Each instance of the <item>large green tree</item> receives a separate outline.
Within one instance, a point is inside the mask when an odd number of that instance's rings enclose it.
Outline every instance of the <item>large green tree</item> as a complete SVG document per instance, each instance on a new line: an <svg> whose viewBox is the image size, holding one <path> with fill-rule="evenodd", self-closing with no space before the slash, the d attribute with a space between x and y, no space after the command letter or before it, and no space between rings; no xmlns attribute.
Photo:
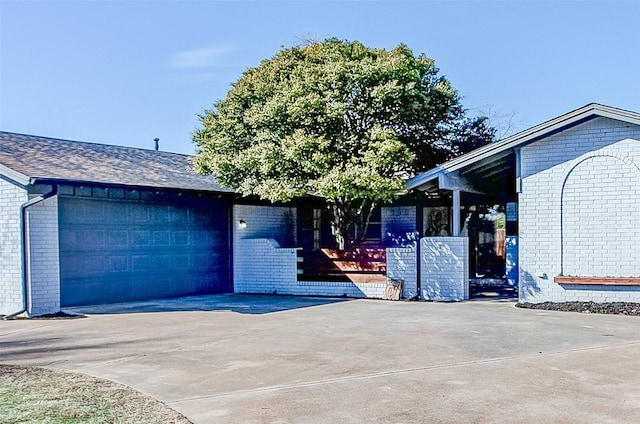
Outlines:
<svg viewBox="0 0 640 424"><path fill-rule="evenodd" d="M403 189L403 179L430 168L465 150L456 140L455 135L462 127L473 133L465 135L464 140L476 139L472 135L482 133L473 129L474 123L489 131L484 123L466 118L458 95L447 79L440 75L432 60L423 55L415 56L408 47L400 45L390 50L369 48L358 42L330 39L282 49L272 58L262 61L258 67L247 69L224 98L200 115L201 126L193 133L197 149L194 164L198 172L215 174L220 183L248 196L252 195L272 201L288 201L297 196L312 195L325 198L332 213L332 230L339 248L343 249L365 235L369 215L376 205L392 201Z"/></svg>

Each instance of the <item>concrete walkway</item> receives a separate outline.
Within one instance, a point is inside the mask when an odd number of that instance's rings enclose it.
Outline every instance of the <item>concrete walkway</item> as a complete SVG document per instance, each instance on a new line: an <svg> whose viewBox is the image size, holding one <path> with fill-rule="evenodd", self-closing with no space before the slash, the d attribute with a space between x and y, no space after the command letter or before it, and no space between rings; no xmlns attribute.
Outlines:
<svg viewBox="0 0 640 424"><path fill-rule="evenodd" d="M261 296L225 295L75 309L89 316L81 319L0 321L0 363L42 366L85 373L118 381L164 401L196 423L358 423L382 422L411 423L564 422L638 422L640 418L640 318L515 309L512 302L484 301L457 303L398 302Z"/></svg>

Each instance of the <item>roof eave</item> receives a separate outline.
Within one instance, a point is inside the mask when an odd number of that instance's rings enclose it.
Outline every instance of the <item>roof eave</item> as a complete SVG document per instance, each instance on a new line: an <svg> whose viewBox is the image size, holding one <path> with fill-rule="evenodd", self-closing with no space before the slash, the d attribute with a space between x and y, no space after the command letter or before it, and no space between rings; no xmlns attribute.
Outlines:
<svg viewBox="0 0 640 424"><path fill-rule="evenodd" d="M407 181L407 188L413 189L432 180L440 173L453 172L471 164L508 150L515 149L585 121L598 117L604 117L630 123L631 124L640 125L640 114L629 111L595 103L592 103L540 124L497 142L482 147L444 163L433 169L418 175Z"/></svg>
<svg viewBox="0 0 640 424"><path fill-rule="evenodd" d="M428 171L420 174L419 174L407 180L405 183L407 189L411 190L421 186L433 180L437 179L440 174L446 172L446 169L442 168L440 165Z"/></svg>
<svg viewBox="0 0 640 424"><path fill-rule="evenodd" d="M0 164L0 175L11 181L22 188L26 188L31 182L30 177L14 170L4 165Z"/></svg>
<svg viewBox="0 0 640 424"><path fill-rule="evenodd" d="M465 165L470 161L481 160L488 156L509 149L518 147L565 129L585 121L599 116L622 121L637 125L640 125L640 114L595 103L591 103L583 107L540 124L493 144L487 145L467 154L454 159L446 163L444 167L449 170L455 170Z"/></svg>
<svg viewBox="0 0 640 424"><path fill-rule="evenodd" d="M30 179L31 184L41 183L42 184L59 184L82 185L112 186L122 188L137 188L151 190L180 190L194 192L206 192L220 194L235 194L234 190L222 188L220 189L210 189L192 186L163 186L140 184L131 184L90 180L73 179L54 177L34 177Z"/></svg>

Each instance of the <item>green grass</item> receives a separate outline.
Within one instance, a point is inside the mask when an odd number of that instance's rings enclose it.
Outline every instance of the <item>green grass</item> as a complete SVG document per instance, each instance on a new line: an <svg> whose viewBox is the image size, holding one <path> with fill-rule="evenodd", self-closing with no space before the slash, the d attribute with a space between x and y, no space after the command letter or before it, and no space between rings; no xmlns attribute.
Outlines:
<svg viewBox="0 0 640 424"><path fill-rule="evenodd" d="M40 368L0 365L0 424L34 423L43 424L65 424L86 423L91 424L132 423L190 423L186 418L157 400L144 395L130 388L113 382L76 373L66 373Z"/></svg>

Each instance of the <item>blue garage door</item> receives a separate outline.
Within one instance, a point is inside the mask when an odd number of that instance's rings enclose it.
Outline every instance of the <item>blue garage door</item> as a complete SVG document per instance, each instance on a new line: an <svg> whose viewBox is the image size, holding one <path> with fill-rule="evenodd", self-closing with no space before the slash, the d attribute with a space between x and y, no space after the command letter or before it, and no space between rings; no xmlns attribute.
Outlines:
<svg viewBox="0 0 640 424"><path fill-rule="evenodd" d="M229 208L224 202L216 200L200 200L191 198L165 203L72 197L61 197L59 205L61 294L61 306L69 306L120 302L192 295L232 292L229 265Z"/></svg>

